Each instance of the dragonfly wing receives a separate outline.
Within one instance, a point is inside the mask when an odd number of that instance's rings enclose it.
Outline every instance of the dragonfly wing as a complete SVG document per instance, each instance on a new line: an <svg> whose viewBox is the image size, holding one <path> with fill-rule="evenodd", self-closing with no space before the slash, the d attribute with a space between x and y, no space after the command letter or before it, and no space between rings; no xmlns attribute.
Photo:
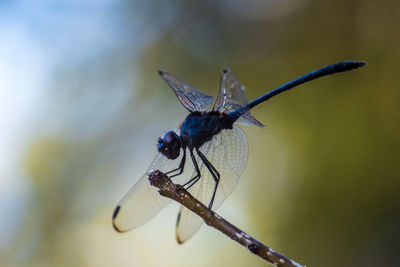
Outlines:
<svg viewBox="0 0 400 267"><path fill-rule="evenodd" d="M255 125L260 127L265 128L265 124L264 126L260 121L258 121L249 111L241 115L237 121L237 123L238 123L246 125ZM224 107L223 110L225 113L228 113L237 109L241 107L240 105L235 104L231 103L227 103Z"/></svg>
<svg viewBox="0 0 400 267"><path fill-rule="evenodd" d="M176 238L178 243L181 244L185 242L185 241L189 239L199 230L203 223L203 219L196 214L192 212L186 208L182 206L181 205L178 215L176 227Z"/></svg>
<svg viewBox="0 0 400 267"><path fill-rule="evenodd" d="M227 113L236 109L248 103L248 100L245 93L245 88L239 81L229 68L224 68L221 73L220 93L219 94L215 105L213 110L220 110ZM238 122L243 124L260 126L261 127L266 127L260 122L248 111L248 112L241 116Z"/></svg>
<svg viewBox="0 0 400 267"><path fill-rule="evenodd" d="M225 105L227 100L227 88L226 90L227 84L227 73L229 69L225 68L224 68L221 73L220 82L220 86L219 93L215 102L213 108L214 111L218 111L222 109Z"/></svg>
<svg viewBox="0 0 400 267"><path fill-rule="evenodd" d="M127 193L118 204L114 211L112 223L115 229L120 232L123 232L131 230L140 226L147 222L172 200L161 196L160 196L157 189L150 185L147 173L145 173ZM165 172L172 170L178 167L183 155L181 154L177 159L173 160L168 159L159 152L148 169L148 171L153 170L158 170ZM180 182L185 181L185 174L175 177L173 181ZM192 172L190 169L190 175Z"/></svg>
<svg viewBox="0 0 400 267"><path fill-rule="evenodd" d="M217 209L231 193L236 185L244 169L247 162L248 152L248 146L246 137L243 131L238 127L234 125L233 129L223 130L200 148L203 153L220 174L220 180L213 206L213 210ZM203 221L200 217L182 206L178 218L176 232L176 236L179 243L183 243L195 234L199 229ZM199 181L189 190L191 194L207 206L211 199L214 190L215 182L211 174L198 156L196 154L196 158L202 175Z"/></svg>
<svg viewBox="0 0 400 267"><path fill-rule="evenodd" d="M209 110L214 99L214 97L206 95L176 76L169 73L163 71L159 71L159 73L163 79L167 82L172 89L173 89L182 105L191 112Z"/></svg>

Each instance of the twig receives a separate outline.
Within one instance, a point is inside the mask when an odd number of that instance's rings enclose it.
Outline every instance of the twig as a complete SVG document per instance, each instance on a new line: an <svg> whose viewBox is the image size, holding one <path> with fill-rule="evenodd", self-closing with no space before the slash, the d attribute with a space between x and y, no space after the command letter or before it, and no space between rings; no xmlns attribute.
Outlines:
<svg viewBox="0 0 400 267"><path fill-rule="evenodd" d="M185 189L180 185L174 184L165 174L158 170L149 172L149 180L152 185L160 189L159 191L160 195L167 197L176 201L198 215L203 218L206 224L213 227L232 239L249 249L254 254L266 260L276 266L289 267L306 267L282 255L258 241L227 221L196 199Z"/></svg>

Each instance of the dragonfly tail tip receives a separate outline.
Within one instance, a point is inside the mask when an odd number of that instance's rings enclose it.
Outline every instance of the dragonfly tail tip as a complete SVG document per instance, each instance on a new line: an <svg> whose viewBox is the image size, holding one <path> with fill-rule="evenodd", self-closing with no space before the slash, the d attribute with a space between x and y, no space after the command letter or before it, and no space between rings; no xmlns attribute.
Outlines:
<svg viewBox="0 0 400 267"><path fill-rule="evenodd" d="M358 67L362 67L362 66L366 65L366 62L362 61L356 61L356 62L358 66Z"/></svg>

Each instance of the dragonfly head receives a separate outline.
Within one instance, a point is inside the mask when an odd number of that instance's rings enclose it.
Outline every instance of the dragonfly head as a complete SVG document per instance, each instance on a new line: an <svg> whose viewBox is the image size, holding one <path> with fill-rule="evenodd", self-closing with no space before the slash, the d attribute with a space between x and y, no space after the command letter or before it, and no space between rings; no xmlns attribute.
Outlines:
<svg viewBox="0 0 400 267"><path fill-rule="evenodd" d="M173 131L167 131L162 137L158 139L157 150L169 159L175 159L180 155L181 141L180 137Z"/></svg>

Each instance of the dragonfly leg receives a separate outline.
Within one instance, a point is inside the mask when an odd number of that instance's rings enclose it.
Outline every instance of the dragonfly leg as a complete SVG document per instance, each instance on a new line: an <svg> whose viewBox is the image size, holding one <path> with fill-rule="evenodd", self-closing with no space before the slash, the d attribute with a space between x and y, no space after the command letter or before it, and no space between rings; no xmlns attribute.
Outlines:
<svg viewBox="0 0 400 267"><path fill-rule="evenodd" d="M218 186L219 185L220 175L219 173L215 168L208 160L202 152L198 149L196 149L197 154L198 154L209 171L212 175L215 181L215 185L212 197L208 207L211 210L215 197Z"/></svg>
<svg viewBox="0 0 400 267"><path fill-rule="evenodd" d="M169 176L169 178L172 178L181 174L182 174L182 173L184 169L186 158L186 149L183 149L183 156L180 163L178 168L172 170L164 174L166 174L167 175L176 171L178 171L178 173L174 174Z"/></svg>
<svg viewBox="0 0 400 267"><path fill-rule="evenodd" d="M200 169L199 168L196 160L193 153L193 150L190 150L190 154L196 171L197 173L196 175L183 185L184 188L185 186L187 190L191 187L196 183L198 182L198 181L201 177Z"/></svg>

